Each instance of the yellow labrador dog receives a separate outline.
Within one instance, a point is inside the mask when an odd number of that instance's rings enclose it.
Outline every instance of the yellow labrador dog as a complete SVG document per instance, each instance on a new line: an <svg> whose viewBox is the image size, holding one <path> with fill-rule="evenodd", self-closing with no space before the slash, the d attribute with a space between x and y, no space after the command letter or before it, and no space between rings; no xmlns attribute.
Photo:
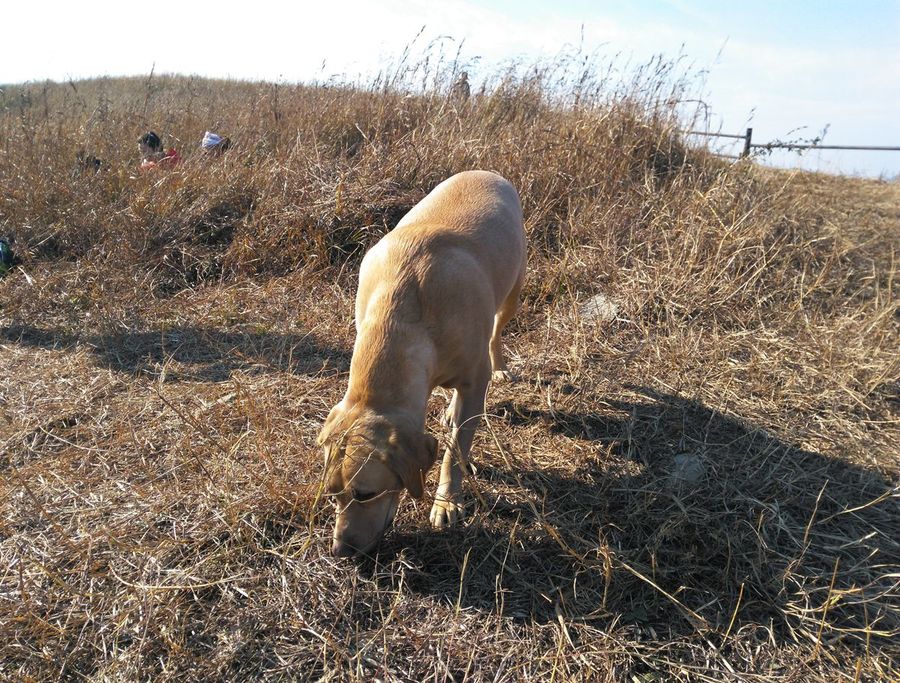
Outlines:
<svg viewBox="0 0 900 683"><path fill-rule="evenodd" d="M446 417L452 429L451 446L444 452L438 488L430 519L436 528L454 523L463 512L459 500L466 459L482 412L489 380L510 377L501 350L500 333L517 309L526 266L526 245L520 201L514 186L498 175L484 171L466 171L444 181L412 209L363 259L356 303L356 336L347 391L326 419L318 439L325 452L327 490L337 505L332 552L337 557L372 551L393 519L404 487L413 498L422 498L424 477L438 456L438 441L424 431L427 400L436 386L454 389Z"/></svg>

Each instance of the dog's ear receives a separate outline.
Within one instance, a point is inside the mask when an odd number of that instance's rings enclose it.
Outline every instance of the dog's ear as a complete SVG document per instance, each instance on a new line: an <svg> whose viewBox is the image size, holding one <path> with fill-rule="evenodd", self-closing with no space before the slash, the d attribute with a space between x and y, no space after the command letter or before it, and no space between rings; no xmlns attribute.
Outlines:
<svg viewBox="0 0 900 683"><path fill-rule="evenodd" d="M329 440L338 419L344 412L343 400L333 407L323 425L317 438L317 445L322 446Z"/></svg>
<svg viewBox="0 0 900 683"><path fill-rule="evenodd" d="M414 499L421 499L424 492L424 477L437 457L438 443L434 436L426 433L406 436L395 430L389 439L389 465L400 478L405 488Z"/></svg>

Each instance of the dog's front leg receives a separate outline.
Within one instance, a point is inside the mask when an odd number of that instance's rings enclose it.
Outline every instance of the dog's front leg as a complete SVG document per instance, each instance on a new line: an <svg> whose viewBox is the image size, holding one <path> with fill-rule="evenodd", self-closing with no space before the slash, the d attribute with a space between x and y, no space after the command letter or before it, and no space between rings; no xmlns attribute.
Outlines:
<svg viewBox="0 0 900 683"><path fill-rule="evenodd" d="M452 393L452 396L447 408L441 420L442 425L451 429L460 423L460 416L459 412L461 405L461 401L459 398L459 392L454 389Z"/></svg>
<svg viewBox="0 0 900 683"><path fill-rule="evenodd" d="M488 363L480 374L478 381L458 389L454 394L454 410L451 419L453 430L450 448L446 450L442 461L440 479L430 517L433 526L440 528L454 524L465 515L461 500L462 483L474 434L484 410L485 395L490 375L490 367Z"/></svg>
<svg viewBox="0 0 900 683"><path fill-rule="evenodd" d="M441 467L440 480L432 509L430 515L430 519L434 527L441 528L454 524L464 516L464 512L460 497L463 475L462 467L458 455L448 448L444 455Z"/></svg>

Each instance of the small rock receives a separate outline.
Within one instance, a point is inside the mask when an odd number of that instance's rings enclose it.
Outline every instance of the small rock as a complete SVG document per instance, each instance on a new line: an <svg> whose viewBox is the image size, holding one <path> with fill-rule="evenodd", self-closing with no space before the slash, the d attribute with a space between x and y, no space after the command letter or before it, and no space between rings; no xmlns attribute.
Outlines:
<svg viewBox="0 0 900 683"><path fill-rule="evenodd" d="M675 456L674 467L671 476L671 480L673 484L685 484L692 485L697 483L703 475L705 469L702 460L694 454L690 453L682 453Z"/></svg>
<svg viewBox="0 0 900 683"><path fill-rule="evenodd" d="M579 311L580 316L583 321L589 323L611 322L616 319L620 309L620 305L603 293L598 293L580 306Z"/></svg>

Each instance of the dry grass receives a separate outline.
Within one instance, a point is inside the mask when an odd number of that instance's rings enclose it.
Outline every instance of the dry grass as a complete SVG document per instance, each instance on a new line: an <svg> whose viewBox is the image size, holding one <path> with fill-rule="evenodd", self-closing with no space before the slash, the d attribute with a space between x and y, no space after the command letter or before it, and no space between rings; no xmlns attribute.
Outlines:
<svg viewBox="0 0 900 683"><path fill-rule="evenodd" d="M524 75L501 74L465 106L442 97L452 72L400 64L390 76L368 87L292 87L161 78L5 89L0 99L0 233L13 233L24 267L0 281L0 559L0 676L12 680L293 680L890 681L900 676L900 543L896 255L900 237L900 188L895 184L769 171L750 164L727 165L682 144L674 109L686 86L664 62L625 80L556 64ZM469 517L463 526L440 534L427 526L429 503L405 503L376 561L353 563L328 557L331 512L313 507L322 461L313 443L319 424L344 388L349 360L354 274L361 254L434 184L454 171L493 168L521 189L532 250L524 306L506 338L518 384L491 387L486 423L476 439ZM176 173L137 175L135 140L152 127L188 157ZM579 318L579 304L602 291L622 305L617 320L597 325ZM206 127L230 135L237 145L219 161L206 163L194 149ZM83 146L108 164L98 175L72 176L75 151ZM428 428L438 435L443 399L435 398Z"/></svg>

